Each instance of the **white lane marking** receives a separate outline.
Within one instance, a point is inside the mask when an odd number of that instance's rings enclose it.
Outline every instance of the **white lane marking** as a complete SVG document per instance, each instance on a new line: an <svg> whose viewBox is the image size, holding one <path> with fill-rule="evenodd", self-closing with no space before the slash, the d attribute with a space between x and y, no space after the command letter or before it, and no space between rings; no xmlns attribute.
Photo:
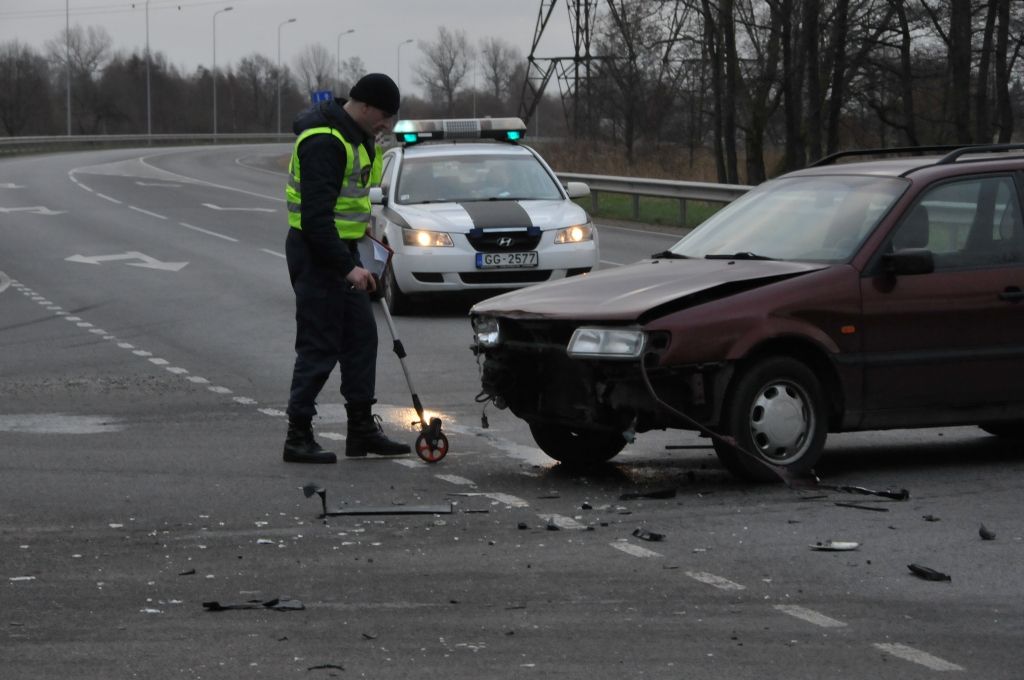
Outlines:
<svg viewBox="0 0 1024 680"><path fill-rule="evenodd" d="M266 253L280 258L285 259L286 257L284 254L280 253L267 249L261 248L261 251Z"/></svg>
<svg viewBox="0 0 1024 680"><path fill-rule="evenodd" d="M67 211L55 211L44 206L21 206L8 208L4 207L0 207L0 212L7 214L14 212L25 212L25 213L51 216L63 214Z"/></svg>
<svg viewBox="0 0 1024 680"><path fill-rule="evenodd" d="M506 505L510 507L523 508L529 507L529 503L522 499L512 495L499 492L471 492L464 495L469 496L481 496L490 498L493 500Z"/></svg>
<svg viewBox="0 0 1024 680"><path fill-rule="evenodd" d="M152 357L147 360L155 365L164 366L168 365L170 363L166 359L154 357Z"/></svg>
<svg viewBox="0 0 1024 680"><path fill-rule="evenodd" d="M288 415L283 411L277 409L269 408L258 409L259 412L269 416L280 417ZM321 433L325 435L328 433Z"/></svg>
<svg viewBox="0 0 1024 680"><path fill-rule="evenodd" d="M276 209L270 208L248 207L224 207L209 203L203 203L202 205L211 209L219 211L259 212L269 212L271 213L276 212Z"/></svg>
<svg viewBox="0 0 1024 680"><path fill-rule="evenodd" d="M402 466L410 468L417 468L421 467L421 463L413 460L401 459L396 459L391 461Z"/></svg>
<svg viewBox="0 0 1024 680"><path fill-rule="evenodd" d="M319 432L318 435L322 438L334 441L346 441L346 436L340 433L327 431L328 432ZM273 409L261 409L261 412L267 413L269 411L273 411ZM282 412L281 415L287 415ZM268 415L274 415L269 413L268 413Z"/></svg>
<svg viewBox="0 0 1024 680"><path fill-rule="evenodd" d="M149 156L138 158L139 162L152 170L168 176L176 177L188 182L194 183L253 196L272 201L284 203L286 199L279 196L269 196L265 194L213 183L179 174L159 168L150 164L146 159L177 153L176 151L168 151L160 153L155 153Z"/></svg>
<svg viewBox="0 0 1024 680"><path fill-rule="evenodd" d="M630 543L624 540L609 543L609 545L614 548L635 557L644 558L650 558L663 557L660 553Z"/></svg>
<svg viewBox="0 0 1024 680"><path fill-rule="evenodd" d="M182 222L179 222L180 225L189 229L215 237L223 239L232 242L238 242L238 239L222 234Z"/></svg>
<svg viewBox="0 0 1024 680"><path fill-rule="evenodd" d="M0 188L5 189L20 189L25 187L22 185L18 185L14 183L0 183Z"/></svg>
<svg viewBox="0 0 1024 680"><path fill-rule="evenodd" d="M0 293L4 292L11 285L12 281L7 275L0 271Z"/></svg>
<svg viewBox="0 0 1024 680"><path fill-rule="evenodd" d="M899 658L919 664L936 671L964 671L963 667L934 656L928 653L900 643L874 643L874 647Z"/></svg>
<svg viewBox="0 0 1024 680"><path fill-rule="evenodd" d="M95 192L97 196L103 199L116 204L123 204L123 202L119 200L101 193Z"/></svg>
<svg viewBox="0 0 1024 680"><path fill-rule="evenodd" d="M458 485L471 486L476 486L476 483L464 477L455 475L439 474L434 476L443 481Z"/></svg>
<svg viewBox="0 0 1024 680"><path fill-rule="evenodd" d="M775 605L775 609L791 616L822 627L829 628L845 627L847 623L832 618L813 610L796 605Z"/></svg>
<svg viewBox="0 0 1024 680"><path fill-rule="evenodd" d="M232 394L233 392L232 390L226 387L220 386L208 386L208 391L219 394Z"/></svg>
<svg viewBox="0 0 1024 680"><path fill-rule="evenodd" d="M233 399L234 402L244 405L254 405L259 403L254 399L247 397L236 396Z"/></svg>
<svg viewBox="0 0 1024 680"><path fill-rule="evenodd" d="M623 263L620 263L602 259L600 262L601 264L605 264L613 266L623 266Z"/></svg>
<svg viewBox="0 0 1024 680"><path fill-rule="evenodd" d="M198 384L208 384L209 380L203 377L193 375L189 375L186 379L191 382Z"/></svg>
<svg viewBox="0 0 1024 680"><path fill-rule="evenodd" d="M145 350L134 350L132 353L138 356L143 357L151 357L152 353Z"/></svg>
<svg viewBox="0 0 1024 680"><path fill-rule="evenodd" d="M171 367L169 366L165 369L169 372L176 375L182 375L190 373L188 370L180 367Z"/></svg>
<svg viewBox="0 0 1024 680"><path fill-rule="evenodd" d="M554 525L563 530L586 530L587 526L580 523L569 517L556 514L542 514L538 516L548 524Z"/></svg>
<svg viewBox="0 0 1024 680"><path fill-rule="evenodd" d="M84 322L78 322L76 325L81 328L92 328L93 324L86 322L82 321Z"/></svg>
<svg viewBox="0 0 1024 680"><path fill-rule="evenodd" d="M167 218L166 216L149 211L132 205L128 205L129 208L136 211L159 219L166 220Z"/></svg>
<svg viewBox="0 0 1024 680"><path fill-rule="evenodd" d="M687 571L686 575L698 581L722 590L745 590L745 586L716 575L705 572L695 572Z"/></svg>
<svg viewBox="0 0 1024 680"><path fill-rule="evenodd" d="M126 342L121 342L117 344L118 347L124 349L134 349L134 345L131 344ZM69 319L72 317L64 317Z"/></svg>

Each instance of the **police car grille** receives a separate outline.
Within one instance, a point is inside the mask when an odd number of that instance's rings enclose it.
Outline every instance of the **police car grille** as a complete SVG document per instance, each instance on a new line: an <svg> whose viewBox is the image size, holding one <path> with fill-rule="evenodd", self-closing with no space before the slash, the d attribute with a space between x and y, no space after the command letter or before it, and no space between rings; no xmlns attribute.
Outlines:
<svg viewBox="0 0 1024 680"><path fill-rule="evenodd" d="M476 272L465 272L458 274L463 283L472 284L504 284L535 283L548 280L551 274L551 270L539 270L534 269L523 271L515 271L495 270Z"/></svg>
<svg viewBox="0 0 1024 680"><path fill-rule="evenodd" d="M525 231L519 232L489 232L485 231L481 234L469 234L467 237L471 245L479 252L522 252L536 249L541 237L539 233L535 235L529 234Z"/></svg>

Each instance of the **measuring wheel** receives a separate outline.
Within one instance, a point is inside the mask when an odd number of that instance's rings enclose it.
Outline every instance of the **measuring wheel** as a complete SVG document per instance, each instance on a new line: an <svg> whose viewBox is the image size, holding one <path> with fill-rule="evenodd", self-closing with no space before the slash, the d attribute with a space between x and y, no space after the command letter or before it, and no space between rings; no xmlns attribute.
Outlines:
<svg viewBox="0 0 1024 680"><path fill-rule="evenodd" d="M424 462L434 463L439 461L446 456L449 446L448 437L440 430L441 420L433 417L429 426L420 433L415 442L416 453Z"/></svg>

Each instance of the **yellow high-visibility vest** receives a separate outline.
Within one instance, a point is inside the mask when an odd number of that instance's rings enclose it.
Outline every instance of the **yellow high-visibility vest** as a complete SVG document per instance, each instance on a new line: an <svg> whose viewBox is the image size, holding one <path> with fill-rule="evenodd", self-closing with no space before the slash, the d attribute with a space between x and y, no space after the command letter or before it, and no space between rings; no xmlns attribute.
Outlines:
<svg viewBox="0 0 1024 680"><path fill-rule="evenodd" d="M315 134L331 134L341 142L345 149L346 159L341 188L334 209L334 223L340 238L350 240L359 239L365 234L371 211L368 193L373 180L375 166L379 168L378 154L372 164L366 150L361 144L353 145L336 129L329 127L316 127L303 131L295 142L289 166L289 179L286 188L289 227L301 230L301 173L298 150L302 141Z"/></svg>

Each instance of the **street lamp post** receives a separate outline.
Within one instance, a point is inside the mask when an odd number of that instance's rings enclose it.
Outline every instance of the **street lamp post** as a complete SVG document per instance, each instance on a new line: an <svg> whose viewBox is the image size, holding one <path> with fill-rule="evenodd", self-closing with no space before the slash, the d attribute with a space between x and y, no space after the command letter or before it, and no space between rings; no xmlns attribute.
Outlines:
<svg viewBox="0 0 1024 680"><path fill-rule="evenodd" d="M280 23L277 30L277 71L276 75L277 85L277 134L281 133L281 45L281 29L284 25L295 22L297 18L291 18Z"/></svg>
<svg viewBox="0 0 1024 680"><path fill-rule="evenodd" d="M342 36L355 32L355 29L349 29L338 34L337 38L336 53L336 79L340 88L340 81L341 83L340 74L340 44Z"/></svg>
<svg viewBox="0 0 1024 680"><path fill-rule="evenodd" d="M149 10L150 0L146 0L145 9L146 35L146 98L147 120L147 135L151 136L152 132L151 121L151 98L150 75L150 60L149 27Z"/></svg>
<svg viewBox="0 0 1024 680"><path fill-rule="evenodd" d="M213 134L217 135L218 130L217 125L217 82L216 47L216 19L219 14L233 10L233 6L229 6L214 13L212 21L213 31L213 66L212 70L213 88Z"/></svg>
<svg viewBox="0 0 1024 680"><path fill-rule="evenodd" d="M401 93L401 78L400 76L401 72L400 51L402 46L413 42L413 39L408 39L399 43L396 49L396 79L399 90Z"/></svg>
<svg viewBox="0 0 1024 680"><path fill-rule="evenodd" d="M67 122L67 135L71 136L71 79L70 56L70 33L69 10L69 0L66 0L66 31L65 35L66 43L66 100Z"/></svg>

